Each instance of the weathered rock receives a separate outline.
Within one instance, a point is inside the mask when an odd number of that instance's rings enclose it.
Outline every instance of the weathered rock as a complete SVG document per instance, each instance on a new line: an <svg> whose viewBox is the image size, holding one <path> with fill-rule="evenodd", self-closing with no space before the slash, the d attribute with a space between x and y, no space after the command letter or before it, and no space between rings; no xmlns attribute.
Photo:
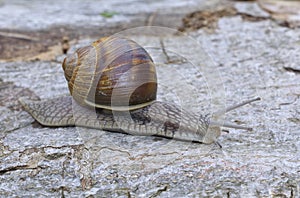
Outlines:
<svg viewBox="0 0 300 198"><path fill-rule="evenodd" d="M136 40L146 46L156 63L160 85L158 99L180 103L185 108L197 112L208 113L223 105L215 105L214 101L225 101L226 106L253 96L262 96L262 101L244 107L227 114L226 120L255 127L253 131L230 130L230 134L222 134L218 141L223 145L222 149L215 145L205 145L153 137L135 136L89 129L68 127L62 128L54 128L42 127L36 123L32 124L33 120L28 114L21 110L10 109L11 102L4 102L1 107L0 120L0 195L4 197L37 197L41 196L58 197L270 197L299 197L300 147L300 101L300 75L296 72L286 71L285 67L293 67L300 62L299 43L300 31L279 26L270 20L255 22L243 21L239 15L220 19L215 33L210 34L201 30L188 34L195 40L194 45L181 35L164 37L136 36ZM13 82L15 86L29 89L42 98L48 98L68 93L60 63L62 55L54 62L34 61L26 62L0 63L0 78L5 82ZM210 90L206 83L210 80L202 63L206 60L199 60L199 64L193 65L186 58L195 52L197 41L214 62L221 81L220 91L226 95L216 93L217 89ZM88 39L81 41L70 49L70 53L76 48L92 41ZM215 98L208 95L211 90ZM13 115L13 121L6 115ZM200 59L206 54L199 54ZM188 52L182 56L184 51Z"/></svg>

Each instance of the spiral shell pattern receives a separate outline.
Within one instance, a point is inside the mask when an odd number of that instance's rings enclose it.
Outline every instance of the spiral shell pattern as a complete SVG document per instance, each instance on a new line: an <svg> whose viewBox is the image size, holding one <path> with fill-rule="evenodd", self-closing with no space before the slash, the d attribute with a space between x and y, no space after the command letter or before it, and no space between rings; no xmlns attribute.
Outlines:
<svg viewBox="0 0 300 198"><path fill-rule="evenodd" d="M137 109L148 105L156 100L157 84L156 70L152 59L145 49L130 39L117 37L105 37L94 42L88 46L80 48L73 54L69 55L65 58L62 66L64 70L70 93L77 103L84 106L117 110L130 109Z"/></svg>

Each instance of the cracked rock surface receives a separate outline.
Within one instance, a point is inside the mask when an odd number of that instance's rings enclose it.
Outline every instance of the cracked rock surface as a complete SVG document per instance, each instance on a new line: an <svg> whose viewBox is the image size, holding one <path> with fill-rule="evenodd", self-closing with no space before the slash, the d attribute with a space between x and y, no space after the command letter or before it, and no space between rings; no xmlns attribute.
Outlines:
<svg viewBox="0 0 300 198"><path fill-rule="evenodd" d="M54 61L35 60L29 61L0 62L0 197L194 197L300 197L300 75L298 71L300 59L300 30L281 26L267 18L257 21L244 20L240 15L222 16L217 22L216 28L213 32L202 29L178 35L169 34L164 36L152 35L137 35L132 38L146 48L156 63L159 83L158 100L176 103L189 110L202 114L214 112L220 107L230 105L251 97L260 96L263 100L227 113L224 120L238 124L252 126L254 131L247 131L231 129L229 134L223 132L218 141L223 147L173 140L149 136L136 136L78 127L67 127L55 128L43 127L34 121L30 115L24 111L18 102L18 97L40 98L44 99L69 94L61 66L64 55L56 56ZM237 2L235 7L238 11L259 16L265 16L255 3ZM95 38L82 38L72 46L68 53L72 53L77 48L92 42ZM210 75L205 68L212 66L218 75ZM202 51L196 49L199 45L210 57L198 53ZM211 86L211 81L220 86L218 90ZM200 57L193 62L189 57ZM204 65L210 63L205 56L215 65ZM215 101L224 102L218 105Z"/></svg>

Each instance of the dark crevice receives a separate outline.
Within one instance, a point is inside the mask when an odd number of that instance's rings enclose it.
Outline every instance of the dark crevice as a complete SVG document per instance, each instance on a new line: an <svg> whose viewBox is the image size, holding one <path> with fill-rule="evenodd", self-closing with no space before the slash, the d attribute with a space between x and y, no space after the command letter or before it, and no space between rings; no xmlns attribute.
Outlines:
<svg viewBox="0 0 300 198"><path fill-rule="evenodd" d="M61 198L65 198L64 192L64 188L62 186L61 191Z"/></svg>
<svg viewBox="0 0 300 198"><path fill-rule="evenodd" d="M230 192L227 192L227 198L230 198Z"/></svg>
<svg viewBox="0 0 300 198"><path fill-rule="evenodd" d="M149 197L151 198L158 197L161 193L168 190L168 186L167 185L165 186L164 187L157 190L154 194Z"/></svg>
<svg viewBox="0 0 300 198"><path fill-rule="evenodd" d="M35 167L30 167L27 165L18 165L20 166L16 166L10 167L0 170L0 175L1 175L11 172L21 170L35 170L40 168L41 169L43 168L39 166Z"/></svg>
<svg viewBox="0 0 300 198"><path fill-rule="evenodd" d="M295 197L294 196L293 188L291 188L290 197L291 198Z"/></svg>
<svg viewBox="0 0 300 198"><path fill-rule="evenodd" d="M131 194L130 191L127 191L127 197L130 198L131 198Z"/></svg>
<svg viewBox="0 0 300 198"><path fill-rule="evenodd" d="M291 72L293 72L297 74L300 74L300 69L298 69L290 67L284 67L285 70Z"/></svg>

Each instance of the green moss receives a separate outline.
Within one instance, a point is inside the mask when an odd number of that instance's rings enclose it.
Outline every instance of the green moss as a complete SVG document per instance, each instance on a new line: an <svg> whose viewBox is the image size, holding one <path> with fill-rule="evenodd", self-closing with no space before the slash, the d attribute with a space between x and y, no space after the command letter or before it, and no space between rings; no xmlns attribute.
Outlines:
<svg viewBox="0 0 300 198"><path fill-rule="evenodd" d="M101 12L100 15L106 18L112 18L113 16L119 14L117 12L113 11L103 11L105 12Z"/></svg>

